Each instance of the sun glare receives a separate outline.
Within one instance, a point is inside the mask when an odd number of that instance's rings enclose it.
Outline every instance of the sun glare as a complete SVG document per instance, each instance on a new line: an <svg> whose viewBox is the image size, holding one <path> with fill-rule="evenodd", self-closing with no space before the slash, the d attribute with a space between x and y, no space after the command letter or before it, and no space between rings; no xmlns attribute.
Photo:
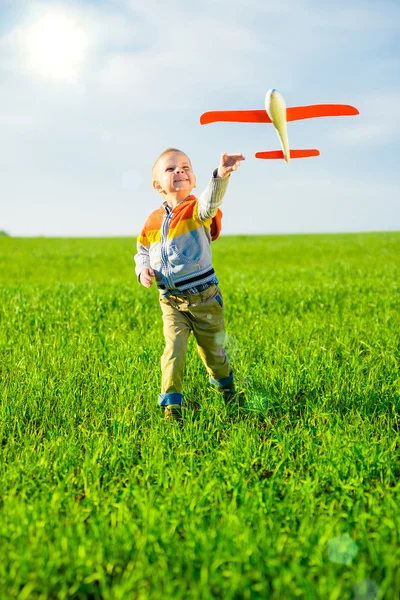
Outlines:
<svg viewBox="0 0 400 600"><path fill-rule="evenodd" d="M76 19L69 15L58 13L50 13L42 17L29 27L25 43L28 61L31 68L43 77L67 81L72 81L77 79L81 67L85 59L88 43L87 35L83 27L79 25Z"/></svg>

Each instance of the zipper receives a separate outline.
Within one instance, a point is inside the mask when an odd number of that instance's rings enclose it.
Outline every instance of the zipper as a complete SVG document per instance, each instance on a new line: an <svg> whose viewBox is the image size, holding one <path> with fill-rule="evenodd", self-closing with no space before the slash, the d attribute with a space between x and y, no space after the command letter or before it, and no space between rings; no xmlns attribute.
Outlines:
<svg viewBox="0 0 400 600"><path fill-rule="evenodd" d="M171 277L170 278L171 273L170 264L168 260L168 257L166 249L166 243L168 238L168 234L171 218L172 220L172 211L164 216L161 233L161 255L162 263L165 267L166 271L166 278L168 283L168 287L174 287Z"/></svg>

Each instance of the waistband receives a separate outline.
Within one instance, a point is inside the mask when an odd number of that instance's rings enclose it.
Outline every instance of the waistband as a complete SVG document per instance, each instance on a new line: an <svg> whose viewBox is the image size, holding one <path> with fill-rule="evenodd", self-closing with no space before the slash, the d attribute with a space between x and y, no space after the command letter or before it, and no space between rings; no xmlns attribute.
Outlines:
<svg viewBox="0 0 400 600"><path fill-rule="evenodd" d="M182 292L178 290L168 290L165 295L164 293L162 297L169 297L170 295L179 296L183 296L200 293L206 290L210 287L216 285L217 285L218 281L212 281L187 289L186 289Z"/></svg>
<svg viewBox="0 0 400 600"><path fill-rule="evenodd" d="M158 287L163 297L166 297L170 295L183 295L200 293L202 292L212 285L218 284L218 280L214 270L212 267L208 271L199 275L194 274L183 280L178 283L176 289L167 289L165 285L159 283ZM196 285L196 281L201 280L207 279L208 277L208 281ZM195 284L191 287L186 287L182 291L181 287L185 286L191 283Z"/></svg>
<svg viewBox="0 0 400 600"><path fill-rule="evenodd" d="M185 293L176 292L172 292L166 296L161 296L159 300L163 299L173 304L176 303L180 304L186 302L191 302L199 300L204 300L213 294L217 288L217 284L211 284L204 290L199 292L191 293L183 292Z"/></svg>

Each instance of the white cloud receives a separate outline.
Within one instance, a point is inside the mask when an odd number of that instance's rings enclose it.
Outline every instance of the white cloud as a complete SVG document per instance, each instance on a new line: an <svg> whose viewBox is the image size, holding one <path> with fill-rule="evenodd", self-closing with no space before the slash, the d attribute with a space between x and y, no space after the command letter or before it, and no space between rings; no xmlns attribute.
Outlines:
<svg viewBox="0 0 400 600"><path fill-rule="evenodd" d="M4 114L0 114L0 128L4 130L5 129L20 130L22 133L28 129L35 129L37 126L37 121L31 116L33 115L21 114L6 113Z"/></svg>
<svg viewBox="0 0 400 600"><path fill-rule="evenodd" d="M164 17L160 14L152 23L153 46L146 51L140 53L112 52L105 56L103 65L96 75L96 81L103 94L126 101L126 105L144 111L170 112L185 108L198 97L199 91L203 86L217 86L221 89L226 85L231 86L240 72L244 86L247 82L244 76L247 59L253 52L257 52L261 42L258 36L253 36L246 28L227 23L217 23L209 18L199 17L190 25L190 29L179 35L181 24L173 14L169 14ZM230 51L233 42L237 49L237 53Z"/></svg>
<svg viewBox="0 0 400 600"><path fill-rule="evenodd" d="M400 230L400 208L394 199L399 197L399 185L381 181L363 181L355 172L354 177L344 177L332 175L311 177L310 178L294 175L277 182L273 181L263 186L262 191L254 185L247 186L246 195L252 199L252 211L242 210L240 195L231 190L229 203L223 205L224 221L223 233L227 234L244 232L253 233L282 233L396 230ZM240 222L235 216L240 214ZM253 219L256 212L258 219Z"/></svg>
<svg viewBox="0 0 400 600"><path fill-rule="evenodd" d="M377 91L373 91L355 98L355 103L361 114L353 120L337 127L334 132L329 137L338 144L343 145L358 145L367 143L377 145L382 145L390 141L399 140L400 134L400 122L398 115L400 100L400 91L381 90Z"/></svg>

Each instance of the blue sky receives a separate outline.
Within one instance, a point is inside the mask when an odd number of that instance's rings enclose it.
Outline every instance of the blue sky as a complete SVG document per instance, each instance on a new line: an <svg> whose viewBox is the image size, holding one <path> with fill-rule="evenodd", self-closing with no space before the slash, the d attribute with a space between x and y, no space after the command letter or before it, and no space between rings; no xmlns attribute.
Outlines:
<svg viewBox="0 0 400 600"><path fill-rule="evenodd" d="M223 207L223 234L244 234L400 230L400 170L397 163L400 149L400 2L392 1L373 2L353 0L324 3L315 0L245 1L204 0L200 3L152 0L66 1L1 0L0 9L0 172L1 176L0 229L16 236L137 236L147 216L163 202L151 185L151 169L156 157L167 147L178 147L190 156L199 185L193 192L199 195L218 163L221 152L242 152L247 158L240 170L232 175ZM290 106L323 103L349 103L359 108L360 116L308 120L288 124L290 148L319 148L320 157L286 162L254 159L255 152L281 148L272 125L220 123L200 127L199 118L204 111L227 109L263 109L266 90L276 87Z"/></svg>

